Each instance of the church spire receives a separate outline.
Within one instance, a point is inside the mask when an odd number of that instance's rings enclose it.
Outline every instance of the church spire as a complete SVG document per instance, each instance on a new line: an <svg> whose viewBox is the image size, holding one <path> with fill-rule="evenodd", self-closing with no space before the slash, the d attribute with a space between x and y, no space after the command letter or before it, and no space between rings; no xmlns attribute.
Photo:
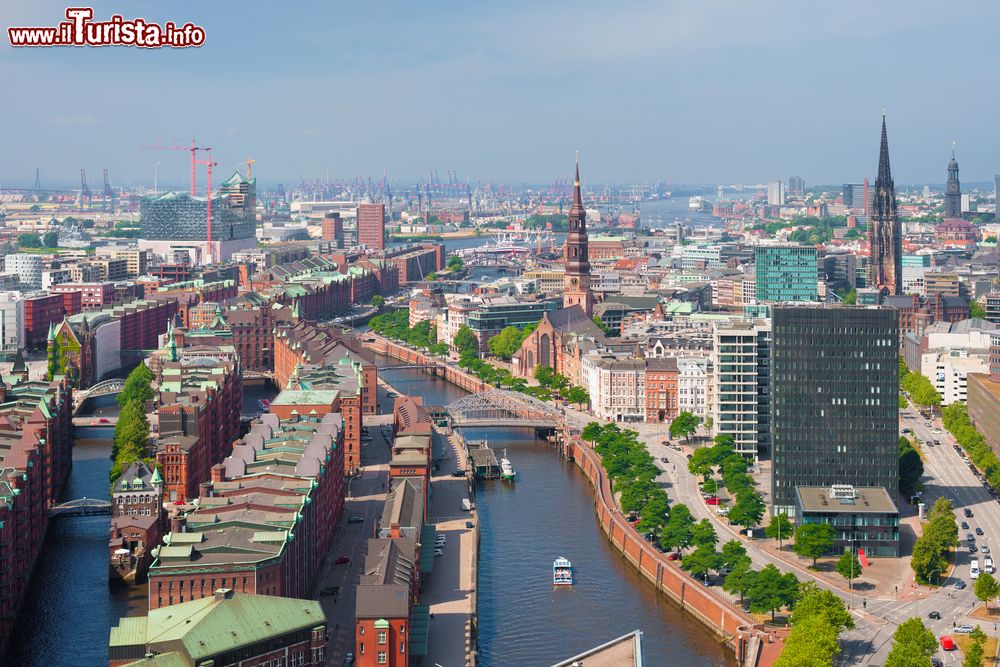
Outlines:
<svg viewBox="0 0 1000 667"><path fill-rule="evenodd" d="M902 232L897 213L897 206L890 166L885 115L883 111L878 174L875 183L871 206L871 215L868 227L869 255L869 286L879 288L889 294L902 294L902 270L901 266L902 248Z"/></svg>
<svg viewBox="0 0 1000 667"><path fill-rule="evenodd" d="M876 189L881 182L883 186L887 185L891 187L892 181L890 167L885 114L883 112L882 121L880 155L879 160L878 175L876 181Z"/></svg>
<svg viewBox="0 0 1000 667"><path fill-rule="evenodd" d="M576 166L574 182L573 196L573 200L570 215L572 216L574 211L585 213L582 201L581 185L579 167L579 152L576 153Z"/></svg>

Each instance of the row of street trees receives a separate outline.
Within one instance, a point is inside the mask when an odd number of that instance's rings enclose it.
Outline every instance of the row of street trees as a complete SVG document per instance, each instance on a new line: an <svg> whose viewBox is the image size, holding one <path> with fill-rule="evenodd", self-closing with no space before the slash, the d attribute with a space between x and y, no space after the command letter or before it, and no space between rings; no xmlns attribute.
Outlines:
<svg viewBox="0 0 1000 667"><path fill-rule="evenodd" d="M151 466L155 465L155 460L148 457L148 446L150 427L146 414L146 403L155 396L151 386L154 375L145 364L141 363L129 374L122 391L116 399L120 407L118 420L115 427L111 457L114 461L108 476L113 483L133 461L144 460Z"/></svg>
<svg viewBox="0 0 1000 667"><path fill-rule="evenodd" d="M735 441L731 435L717 435L713 447L703 447L695 450L688 462L688 469L691 474L704 477L703 490L708 493L716 493L719 485L713 476L717 470L721 475L722 483L735 501L727 516L731 523L746 527L758 525L765 512L765 506L762 496L754 487L753 479L748 473L748 462L734 451Z"/></svg>
<svg viewBox="0 0 1000 667"><path fill-rule="evenodd" d="M414 327L409 327L409 309L404 308L375 316L369 322L369 328L379 334L407 344L413 347L426 350L435 355L447 354L450 348L446 343L438 343L435 327L431 321L427 320L417 323Z"/></svg>
<svg viewBox="0 0 1000 667"><path fill-rule="evenodd" d="M903 361L899 359L899 377L901 389L906 392L914 403L923 407L935 409L941 405L941 398L931 382L919 372L910 372Z"/></svg>
<svg viewBox="0 0 1000 667"><path fill-rule="evenodd" d="M954 509L950 500L944 497L939 497L928 514L928 521L921 537L917 539L914 545L911 560L911 566L919 582L936 583L941 574L947 569L949 562L948 556L951 548L958 545L958 528L954 514Z"/></svg>
<svg viewBox="0 0 1000 667"><path fill-rule="evenodd" d="M968 416L967 407L965 403L956 402L944 407L942 411L942 421L945 428L951 433L970 459L994 488L1000 488L1000 461L991 448L987 445L983 436L971 423Z"/></svg>

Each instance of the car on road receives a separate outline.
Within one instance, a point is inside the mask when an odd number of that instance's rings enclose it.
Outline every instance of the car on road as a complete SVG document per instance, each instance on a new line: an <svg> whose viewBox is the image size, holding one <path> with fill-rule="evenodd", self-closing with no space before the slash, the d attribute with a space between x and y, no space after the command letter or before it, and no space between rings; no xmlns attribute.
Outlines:
<svg viewBox="0 0 1000 667"><path fill-rule="evenodd" d="M984 544L985 545L982 545L980 549L981 553L986 554L990 554L990 550L989 546Z"/></svg>
<svg viewBox="0 0 1000 667"><path fill-rule="evenodd" d="M668 463L670 462L668 458L666 457L662 457L661 456L660 461L664 463Z"/></svg>
<svg viewBox="0 0 1000 667"><path fill-rule="evenodd" d="M974 626L967 624L963 624L953 629L953 633L961 633L965 634L970 633L974 631Z"/></svg>
<svg viewBox="0 0 1000 667"><path fill-rule="evenodd" d="M912 430L908 427L904 427L901 431L901 433L906 434L910 433L911 431Z"/></svg>
<svg viewBox="0 0 1000 667"><path fill-rule="evenodd" d="M978 549L976 545L972 543L968 544L968 549L969 553L975 553L979 550Z"/></svg>
<svg viewBox="0 0 1000 667"><path fill-rule="evenodd" d="M930 421L925 421L924 424L925 427L930 428L932 425Z"/></svg>
<svg viewBox="0 0 1000 667"><path fill-rule="evenodd" d="M934 620L940 620L941 616L939 612L935 610L936 611L932 611L928 614L928 618Z"/></svg>
<svg viewBox="0 0 1000 667"><path fill-rule="evenodd" d="M467 521L466 520L465 525L467 529L471 529L474 528L474 523L471 521Z"/></svg>
<svg viewBox="0 0 1000 667"><path fill-rule="evenodd" d="M982 536L985 534L984 533L981 527L977 527L975 530L976 535L978 536Z"/></svg>
<svg viewBox="0 0 1000 667"><path fill-rule="evenodd" d="M969 508L964 508L964 514L966 518L972 518L974 515L971 509Z"/></svg>
<svg viewBox="0 0 1000 667"><path fill-rule="evenodd" d="M934 438L933 443L935 446L939 446L941 444L940 441L941 440L935 439Z"/></svg>
<svg viewBox="0 0 1000 667"><path fill-rule="evenodd" d="M457 470L452 471L451 476L456 478L461 477L465 477L465 471L460 469L455 469Z"/></svg>
<svg viewBox="0 0 1000 667"><path fill-rule="evenodd" d="M964 530L969 530L969 525L966 521L962 521L961 524L961 528Z"/></svg>
<svg viewBox="0 0 1000 667"><path fill-rule="evenodd" d="M361 516L352 516L348 518L348 523L364 523L365 519Z"/></svg>
<svg viewBox="0 0 1000 667"><path fill-rule="evenodd" d="M967 533L966 540L969 542L975 542L976 538L974 534L970 532L971 533Z"/></svg>
<svg viewBox="0 0 1000 667"><path fill-rule="evenodd" d="M354 664L354 652L348 652L345 656L343 667L352 667Z"/></svg>
<svg viewBox="0 0 1000 667"><path fill-rule="evenodd" d="M347 556L342 556L337 558L334 562L337 565L346 564L350 562L350 558Z"/></svg>
<svg viewBox="0 0 1000 667"><path fill-rule="evenodd" d="M935 657L931 657L931 666L934 667L943 667L943 663L940 659Z"/></svg>
<svg viewBox="0 0 1000 667"><path fill-rule="evenodd" d="M960 579L957 579L954 584L954 588L958 590L964 590L967 586L964 580Z"/></svg>
<svg viewBox="0 0 1000 667"><path fill-rule="evenodd" d="M110 424L110 419L106 418L99 418L97 423L104 424Z"/></svg>
<svg viewBox="0 0 1000 667"><path fill-rule="evenodd" d="M444 555L443 554L443 549L439 548L435 548L433 552L433 553L435 557Z"/></svg>
<svg viewBox="0 0 1000 667"><path fill-rule="evenodd" d="M444 545L447 541L447 537L443 534L439 534L436 538L436 544L440 545Z"/></svg>
<svg viewBox="0 0 1000 667"><path fill-rule="evenodd" d="M667 556L667 559L673 561L679 560L680 556L679 555L676 551L672 551L674 552L670 552Z"/></svg>
<svg viewBox="0 0 1000 667"><path fill-rule="evenodd" d="M329 586L321 589L320 594L321 597L333 596L338 595L340 590L340 586Z"/></svg>

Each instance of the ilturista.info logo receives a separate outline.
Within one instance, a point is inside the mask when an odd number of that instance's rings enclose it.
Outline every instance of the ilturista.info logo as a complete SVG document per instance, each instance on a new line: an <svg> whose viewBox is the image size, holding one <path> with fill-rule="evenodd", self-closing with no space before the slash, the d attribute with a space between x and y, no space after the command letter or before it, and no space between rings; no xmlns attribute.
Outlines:
<svg viewBox="0 0 1000 667"><path fill-rule="evenodd" d="M189 22L180 26L171 20L161 25L141 18L127 19L120 15L113 15L106 21L94 21L94 9L89 7L70 7L65 10L66 21L62 21L55 26L41 27L9 27L7 31L10 44L15 47L48 47L67 46L86 47L121 46L147 48L177 48L198 47L204 44L206 36L204 28Z"/></svg>

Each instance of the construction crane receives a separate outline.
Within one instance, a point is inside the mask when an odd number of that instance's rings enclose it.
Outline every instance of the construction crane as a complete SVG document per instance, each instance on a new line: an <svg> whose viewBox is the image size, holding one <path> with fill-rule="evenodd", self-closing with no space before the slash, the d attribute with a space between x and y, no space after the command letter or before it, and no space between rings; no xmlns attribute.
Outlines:
<svg viewBox="0 0 1000 667"><path fill-rule="evenodd" d="M180 146L175 144L170 146L154 145L143 146L142 149L153 150L173 150L186 151L190 152L190 193L192 197L196 196L196 178L197 152L200 151L211 153L212 147L199 147L193 138L190 146Z"/></svg>
<svg viewBox="0 0 1000 667"><path fill-rule="evenodd" d="M87 203L87 208L90 208L92 204L92 193L87 183L85 169L80 169L81 179L80 207L82 210L84 199Z"/></svg>
<svg viewBox="0 0 1000 667"><path fill-rule="evenodd" d="M207 166L206 228L206 232L208 251L208 264L212 264L213 260L212 231L212 182L213 168L219 164L213 161L210 151L208 155L208 160L201 160L195 159L195 163Z"/></svg>
<svg viewBox="0 0 1000 667"><path fill-rule="evenodd" d="M250 180L252 176L252 165L256 163L255 159L248 158L245 162L246 164L246 180Z"/></svg>

